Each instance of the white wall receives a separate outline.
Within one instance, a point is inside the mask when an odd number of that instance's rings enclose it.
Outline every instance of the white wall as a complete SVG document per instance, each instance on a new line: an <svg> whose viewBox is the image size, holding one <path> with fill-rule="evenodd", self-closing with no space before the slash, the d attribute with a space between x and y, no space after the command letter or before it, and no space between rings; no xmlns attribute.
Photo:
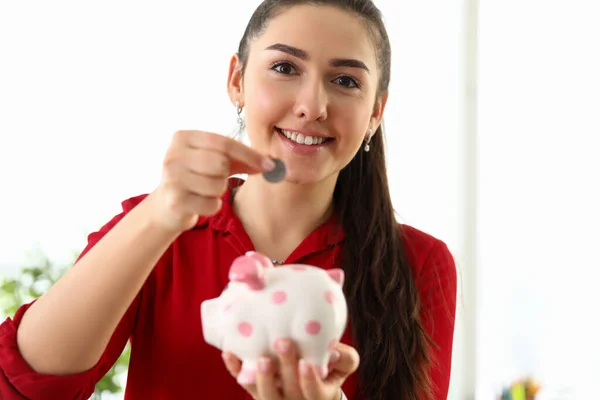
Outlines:
<svg viewBox="0 0 600 400"><path fill-rule="evenodd" d="M211 12L197 8L198 2L173 2L141 6L123 2L106 2L95 6L73 2L2 3L0 7L0 165L1 196L0 203L0 274L11 272L21 261L24 253L36 240L56 261L68 257L70 250L84 247L86 233L97 228L119 210L121 199L151 190L158 180L162 156L172 133L178 129L202 129L228 133L235 127L235 112L226 95L227 64L257 1L211 2ZM465 207L467 184L465 180L465 130L469 121L464 78L465 5L458 1L415 2L384 0L378 2L385 14L393 48L392 84L386 119L390 177L394 202L401 219L446 241L457 257L463 280L469 277L469 250L463 221L468 217ZM473 309L469 298L461 297L451 399L463 399L473 383L462 372L473 368L464 339L463 314Z"/></svg>
<svg viewBox="0 0 600 400"><path fill-rule="evenodd" d="M598 286L600 226L600 160L598 156L600 148L600 46L599 3L594 1L541 1L506 0L481 2L480 71L479 216L479 262L480 284L478 361L480 376L480 399L492 399L488 390L519 375L532 373L547 386L547 398L590 399L600 398L597 382L600 375L597 306L600 302ZM565 397L550 396L560 391Z"/></svg>

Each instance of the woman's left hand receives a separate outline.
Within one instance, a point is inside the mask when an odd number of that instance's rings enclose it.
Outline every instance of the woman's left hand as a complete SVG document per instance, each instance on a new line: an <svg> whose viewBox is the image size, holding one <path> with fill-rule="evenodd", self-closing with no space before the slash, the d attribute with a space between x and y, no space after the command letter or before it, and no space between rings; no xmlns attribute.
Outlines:
<svg viewBox="0 0 600 400"><path fill-rule="evenodd" d="M244 385L245 389L257 400L337 400L341 398L341 386L348 376L357 370L359 363L359 355L355 349L344 344L338 343L329 363L329 375L325 380L321 379L316 369L302 360L299 360L297 351L291 340L278 340L278 358L279 369L273 359L266 358L260 359L255 385ZM242 363L232 353L223 353L223 357L226 367L233 377L237 379Z"/></svg>

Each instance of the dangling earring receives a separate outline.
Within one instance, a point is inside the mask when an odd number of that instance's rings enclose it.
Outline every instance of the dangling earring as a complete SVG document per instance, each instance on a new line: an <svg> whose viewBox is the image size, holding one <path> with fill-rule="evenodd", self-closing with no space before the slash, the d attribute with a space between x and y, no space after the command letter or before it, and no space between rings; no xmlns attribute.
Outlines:
<svg viewBox="0 0 600 400"><path fill-rule="evenodd" d="M369 129L367 139L366 138L364 149L365 152L369 152L370 151L370 147L369 143L371 139L372 135L372 131L370 127Z"/></svg>
<svg viewBox="0 0 600 400"><path fill-rule="evenodd" d="M245 121L242 115L241 114L243 109L240 105L240 101L237 101L236 104L237 120L237 124L238 124L236 132L234 134L234 139L239 139L241 136L245 128Z"/></svg>

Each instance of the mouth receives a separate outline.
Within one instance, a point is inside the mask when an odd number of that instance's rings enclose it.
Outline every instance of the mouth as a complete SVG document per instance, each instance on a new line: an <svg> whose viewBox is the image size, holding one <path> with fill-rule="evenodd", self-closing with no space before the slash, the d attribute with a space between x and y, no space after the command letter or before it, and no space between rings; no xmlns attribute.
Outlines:
<svg viewBox="0 0 600 400"><path fill-rule="evenodd" d="M275 130L285 139L295 144L300 145L313 147L317 147L325 145L329 143L334 140L333 138L320 136L312 136L306 135L292 131L282 129L278 127L275 127Z"/></svg>

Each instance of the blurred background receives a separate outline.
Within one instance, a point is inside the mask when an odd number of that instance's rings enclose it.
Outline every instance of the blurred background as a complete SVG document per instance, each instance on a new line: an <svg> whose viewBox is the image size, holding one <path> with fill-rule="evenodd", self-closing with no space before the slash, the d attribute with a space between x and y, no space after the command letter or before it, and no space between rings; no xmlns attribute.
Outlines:
<svg viewBox="0 0 600 400"><path fill-rule="evenodd" d="M600 344L598 338L600 207L600 47L600 3L589 0L418 1L378 0L386 21L393 49L391 92L385 115L390 182L399 220L435 235L448 244L458 263L460 288L450 399L494 400L511 383L529 376L543 386L536 399L600 399ZM147 4L128 2L0 2L0 318L10 317L15 304L43 291L86 245L86 236L119 212L121 200L152 190L159 180L162 157L174 130L198 129L230 134L236 125L236 113L226 94L227 66L258 0L234 0L218 2L175 1ZM103 399L121 399L126 367L114 371L97 395Z"/></svg>

